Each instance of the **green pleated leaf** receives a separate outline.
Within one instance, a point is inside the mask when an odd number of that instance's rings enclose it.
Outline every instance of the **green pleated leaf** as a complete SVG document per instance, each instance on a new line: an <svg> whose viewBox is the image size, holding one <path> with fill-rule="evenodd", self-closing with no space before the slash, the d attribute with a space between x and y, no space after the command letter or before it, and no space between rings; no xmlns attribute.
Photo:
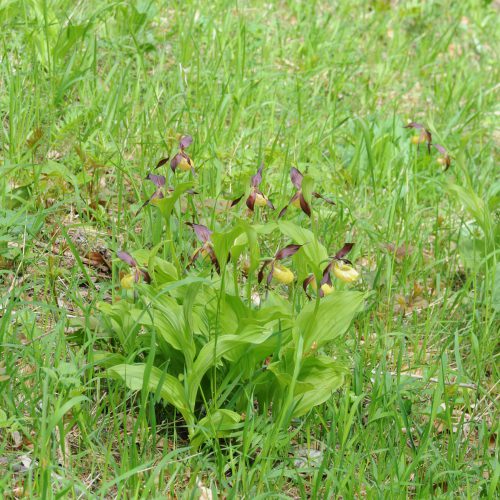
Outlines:
<svg viewBox="0 0 500 500"><path fill-rule="evenodd" d="M297 317L295 331L295 335L302 335L304 338L304 346L308 350L314 342L319 347L339 337L345 333L356 314L363 310L363 305L365 298L365 294L357 291L336 291L320 300L318 307L315 301L308 303L301 311Z"/></svg>
<svg viewBox="0 0 500 500"><path fill-rule="evenodd" d="M182 415L188 425L193 424L193 418L185 394L184 388L180 381L175 377L162 371L156 367L152 367L148 374L146 364L120 364L108 369L107 374L121 378L125 383L129 389L138 391L144 388L149 392L158 393L165 402L174 406Z"/></svg>
<svg viewBox="0 0 500 500"><path fill-rule="evenodd" d="M200 351L194 363L191 373L189 375L188 382L190 394L189 398L191 406L194 406L199 386L204 375L211 367L215 366L222 357L229 355L231 351L245 346L261 344L267 340L273 333L272 329L266 330L257 325L250 325L248 328L238 334L221 335L216 339L210 340Z"/></svg>
<svg viewBox="0 0 500 500"><path fill-rule="evenodd" d="M294 387L293 403L294 405L292 416L297 417L306 413L314 407L324 402L343 384L345 375L348 373L346 366L331 358L326 356L318 356L314 357L307 357L303 359L299 375ZM269 365L268 369L274 374L283 391L287 389L292 382L293 374L293 365L282 361Z"/></svg>
<svg viewBox="0 0 500 500"><path fill-rule="evenodd" d="M296 243L303 246L300 252L306 255L315 272L319 275L321 271L328 259L328 253L326 249L317 239L312 232L297 225L289 221L279 221L279 228L282 233L292 239Z"/></svg>
<svg viewBox="0 0 500 500"><path fill-rule="evenodd" d="M212 412L208 415L197 422L195 432L191 440L191 444L196 448L208 439L213 438L217 439L230 436L242 428L240 413L225 409L219 409Z"/></svg>

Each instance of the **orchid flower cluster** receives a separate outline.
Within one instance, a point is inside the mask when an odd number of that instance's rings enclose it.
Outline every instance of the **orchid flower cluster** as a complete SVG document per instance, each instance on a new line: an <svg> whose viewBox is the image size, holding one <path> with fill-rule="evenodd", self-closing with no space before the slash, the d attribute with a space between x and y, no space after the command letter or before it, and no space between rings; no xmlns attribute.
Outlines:
<svg viewBox="0 0 500 500"><path fill-rule="evenodd" d="M330 260L324 270L319 286L312 274L303 281L303 288L308 298L311 298L308 292L309 287L315 290L321 298L333 292L332 274L343 282L351 283L359 279L359 273L351 262L344 257L352 250L353 243L346 243ZM277 251L272 258L264 258L258 274L258 283L265 281L266 288L270 288L272 281L284 285L291 285L296 278L292 270L282 263L297 253L303 245L291 243ZM296 207L309 217L313 216L310 202L312 198L320 199L332 206L336 203L329 198L315 191L309 190L309 197L305 196L303 191L304 175L293 166L290 171L290 178L295 191L288 203L278 214L278 219L283 217L290 206ZM212 242L212 231L204 225L193 222L186 222L201 244L190 257L186 267L188 271L197 260L208 258L215 271L220 275L221 267ZM262 163L250 180L250 186L245 203L250 212L254 212L257 207L275 210L273 203L260 187L263 180L264 165ZM167 157L160 160L154 168L158 169L170 161L170 167L173 173L190 171L195 176L194 163L185 150L194 142L191 136L187 135L180 138L178 152L171 158ZM139 266L136 260L128 253L121 251L117 256L133 270L121 279L122 288L131 289L134 284L142 280L149 284L150 278L147 272ZM145 179L151 182L155 187L153 194L143 202L137 213L150 204L155 205L157 201L169 196L174 192L174 188L167 185L165 176L149 172ZM230 202L230 207L236 206L246 194L242 195ZM191 188L183 191L190 195L199 194ZM231 257L229 253L228 263Z"/></svg>
<svg viewBox="0 0 500 500"><path fill-rule="evenodd" d="M426 143L427 148L429 155L431 152L431 147L434 147L440 154L440 155L437 161L440 165L444 165L445 167L444 171L448 170L451 165L451 158L446 149L442 145L438 144L432 142L432 135L429 129L424 125L420 123L416 122L411 122L403 128L414 129L421 132L419 134L412 137L411 142L419 147L421 143Z"/></svg>

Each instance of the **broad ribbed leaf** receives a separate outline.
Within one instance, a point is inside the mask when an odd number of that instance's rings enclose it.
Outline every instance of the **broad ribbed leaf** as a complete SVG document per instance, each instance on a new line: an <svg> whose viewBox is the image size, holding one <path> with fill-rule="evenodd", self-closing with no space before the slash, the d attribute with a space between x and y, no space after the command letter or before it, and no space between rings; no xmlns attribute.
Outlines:
<svg viewBox="0 0 500 500"><path fill-rule="evenodd" d="M189 400L191 405L194 406L199 386L204 375L208 370L216 365L221 358L229 353L233 350L246 345L260 344L266 341L273 333L271 329L266 330L256 325L250 325L247 329L236 335L234 334L222 335L215 339L210 340L200 351L194 363L192 372L188 374L189 389L190 393Z"/></svg>
<svg viewBox="0 0 500 500"><path fill-rule="evenodd" d="M191 440L192 447L196 448L208 439L213 438L217 439L224 437L229 437L242 427L241 423L241 415L233 411L225 409L220 409L213 411L196 423L196 430Z"/></svg>
<svg viewBox="0 0 500 500"><path fill-rule="evenodd" d="M259 265L260 255L260 250L256 231L252 226L243 221L238 221L238 225L241 225L245 232L239 235L234 241L231 250L231 255L234 263L235 263L242 253L248 253L250 260L250 266L247 273L251 274L256 270Z"/></svg>
<svg viewBox="0 0 500 500"><path fill-rule="evenodd" d="M304 198L308 205L310 205L312 200L312 194L314 182L311 176L309 175L305 175L302 181L302 193Z"/></svg>
<svg viewBox="0 0 500 500"><path fill-rule="evenodd" d="M177 378L169 374L165 374L163 371L156 367L152 367L145 388L150 392L156 393L158 391L162 399L166 402L176 407L183 416L188 425L193 423L193 417L186 399L184 388ZM108 374L120 377L131 390L142 390L144 386L144 381L146 370L146 364L121 364L108 369Z"/></svg>
<svg viewBox="0 0 500 500"><path fill-rule="evenodd" d="M281 232L292 239L296 244L304 245L301 252L305 254L313 268L318 275L321 271L322 267L328 260L328 255L327 251L323 245L319 243L312 232L297 225L289 221L280 221L278 224Z"/></svg>
<svg viewBox="0 0 500 500"><path fill-rule="evenodd" d="M227 262L230 252L231 247L235 244L235 240L241 235L243 234L245 230L242 224L236 224L236 225L227 230L223 232L219 232L213 233L211 239L213 243L213 247L218 260L222 267Z"/></svg>
<svg viewBox="0 0 500 500"><path fill-rule="evenodd" d="M303 335L305 348L309 349L313 342L319 347L330 341L334 340L344 334L350 325L355 315L363 309L365 294L357 291L337 291L323 298L318 307L315 302L310 302L303 308L297 317L295 329L295 335Z"/></svg>
<svg viewBox="0 0 500 500"><path fill-rule="evenodd" d="M181 351L185 357L188 364L194 359L196 348L191 331L186 323L183 307L172 298L165 294L159 296L156 292L144 289L143 293L147 295L153 306L152 310L147 314L143 314L135 319L141 324L155 327L158 335L162 336L163 339L175 349Z"/></svg>
<svg viewBox="0 0 500 500"><path fill-rule="evenodd" d="M298 417L310 411L313 407L323 403L330 398L333 392L342 386L347 371L346 367L326 356L319 356L306 358L301 368L299 377L294 396L294 407L292 417ZM312 388L301 391L307 385L312 385Z"/></svg>
<svg viewBox="0 0 500 500"><path fill-rule="evenodd" d="M169 222L170 216L172 212L176 202L180 197L181 195L190 190L194 185L190 182L178 184L170 196L157 200L155 204L160 210L164 218Z"/></svg>

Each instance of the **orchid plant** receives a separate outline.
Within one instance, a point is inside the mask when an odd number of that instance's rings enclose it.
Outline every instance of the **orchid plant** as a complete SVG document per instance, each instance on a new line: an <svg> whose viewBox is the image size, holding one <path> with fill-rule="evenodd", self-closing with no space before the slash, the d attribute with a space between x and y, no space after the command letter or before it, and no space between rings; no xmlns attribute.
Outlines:
<svg viewBox="0 0 500 500"><path fill-rule="evenodd" d="M302 415L330 397L333 391L340 387L348 373L348 369L321 349L326 345L344 335L356 313L362 310L365 295L359 291L333 290L330 273L347 282L354 282L359 274L345 257L353 245L349 243L333 256L324 271L319 294L324 298L313 307L299 294L294 294L296 277L307 268L317 269L317 262L326 262L328 254L314 233L289 221L253 223L234 217L226 228L219 228L222 221L212 216L211 228L198 222L204 216L202 212L187 215L194 221L183 221L183 211L173 209L183 193L194 193L192 183L182 183L168 189L164 175L149 173L146 179L155 186L155 191L142 205L153 204L159 208L164 218L166 240L148 251L118 252L118 257L132 270L120 280L124 293L120 301L100 304L100 327L108 332L114 340L94 355L110 377L121 379L131 390L145 390L155 394L181 414L193 446L199 446L204 440L238 436L243 414L252 406L254 394L265 416L272 408L284 426L289 418ZM261 190L263 168L262 164L251 179L246 205L252 212L256 206L274 208L273 204ZM179 151L169 163L173 171L193 169L193 163L184 150L193 142L189 135L180 140ZM290 176L297 192L289 203L296 201L307 214L312 213L303 191L303 175L293 167ZM275 252L272 258L261 257L261 243L266 245L279 234L292 241ZM200 245L190 256L186 251L180 228L185 224L192 229ZM202 272L206 262L216 270L218 274ZM273 280L277 285L286 285L290 293L285 297L281 286L272 287ZM334 203L317 193L312 193L316 197ZM248 262L241 274L241 260ZM157 166L165 165L169 159L162 159ZM255 293L266 296L254 301ZM293 262L285 265L285 261L293 257ZM135 294L126 293L132 287Z"/></svg>
<svg viewBox="0 0 500 500"><path fill-rule="evenodd" d="M220 266L217 258L215 254L213 246L211 240L212 231L203 225L187 222L186 224L192 228L198 240L202 243L201 247L195 250L189 261L187 269L189 269L194 262L200 257L209 257L212 264L215 268L218 274L220 271Z"/></svg>
<svg viewBox="0 0 500 500"><path fill-rule="evenodd" d="M144 269L140 268L136 260L128 253L124 251L120 251L116 254L121 260L134 269L131 273L127 274L121 278L121 284L124 289L129 289L133 288L134 284L139 282L142 278L146 283L151 283L151 278L148 272Z"/></svg>
<svg viewBox="0 0 500 500"><path fill-rule="evenodd" d="M350 261L344 257L350 252L354 245L353 243L346 243L331 259L325 268L322 274L322 278L319 284L319 296L323 297L330 294L334 291L331 276L331 272L340 280L347 283L352 283L359 279L360 276L358 271L354 267L351 261ZM303 282L303 288L307 295L307 289L310 284L313 289L317 290L315 276L311 273Z"/></svg>
<svg viewBox="0 0 500 500"><path fill-rule="evenodd" d="M261 283L264 277L264 272L266 267L270 266L270 269L268 273L266 282L268 287L270 285L273 278L280 283L288 285L294 281L295 277L292 271L283 265L282 265L280 261L292 256L300 249L302 245L290 244L285 247L277 251L272 259L265 259L258 275L258 282Z"/></svg>
<svg viewBox="0 0 500 500"><path fill-rule="evenodd" d="M442 145L438 144L432 142L432 135L429 129L423 124L416 122L411 122L404 128L411 128L416 130L420 130L420 134L412 137L411 142L420 146L421 143L426 143L429 155L431 152L431 147L433 147L441 154L437 161L441 165L445 165L444 171L448 170L451 165L451 158L446 149Z"/></svg>
<svg viewBox="0 0 500 500"><path fill-rule="evenodd" d="M304 177L300 171L293 166L290 171L290 178L292 183L297 190L288 203L280 212L278 218L283 217L287 211L289 206L291 205L302 210L308 217L311 217L311 208L309 203L305 197L302 188ZM330 205L335 205L334 201L314 191L310 194L315 198L322 199Z"/></svg>
<svg viewBox="0 0 500 500"><path fill-rule="evenodd" d="M265 165L261 165L258 170L257 173L252 176L250 185L251 189L249 194L246 200L246 205L250 211L254 211L255 206L262 207L268 206L271 210L275 209L272 203L267 196L262 193L259 188L262 181L262 172ZM244 195L244 194L231 202L231 207L235 206L240 202Z"/></svg>

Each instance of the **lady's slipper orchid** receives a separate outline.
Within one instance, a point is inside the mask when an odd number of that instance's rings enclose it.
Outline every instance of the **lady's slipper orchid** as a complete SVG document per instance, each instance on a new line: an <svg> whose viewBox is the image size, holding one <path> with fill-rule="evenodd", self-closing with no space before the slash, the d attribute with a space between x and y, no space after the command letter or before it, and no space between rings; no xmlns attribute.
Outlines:
<svg viewBox="0 0 500 500"><path fill-rule="evenodd" d="M133 288L134 283L138 283L141 278L147 283L151 283L151 278L149 274L146 270L140 268L137 262L131 255L126 252L122 251L118 251L117 256L124 262L134 269L130 274L124 276L121 280L121 284L123 288L128 289Z"/></svg>
<svg viewBox="0 0 500 500"><path fill-rule="evenodd" d="M165 186L166 180L165 176L149 173L145 179L151 181L156 187L156 189L149 199L144 202L136 213L137 216L140 213L142 209L155 199L160 199L164 198L163 187Z"/></svg>
<svg viewBox="0 0 500 500"><path fill-rule="evenodd" d="M277 281L283 284L288 284L292 283L294 279L294 275L292 271L279 263L275 263L273 270L273 278Z"/></svg>
<svg viewBox="0 0 500 500"><path fill-rule="evenodd" d="M173 157L170 163L170 167L175 174L177 168L178 169L184 172L190 170L195 175L194 164L191 159L184 150L192 144L193 140L190 135L186 135L181 138L179 142L179 150L177 154ZM168 157L164 162L168 161Z"/></svg>
<svg viewBox="0 0 500 500"><path fill-rule="evenodd" d="M292 283L295 277L292 271L278 262L295 254L303 245L291 244L277 251L273 259L266 259L258 273L258 282L261 283L264 277L264 271L267 266L271 267L267 277L267 286L269 286L273 278L280 283L289 285L288 284Z"/></svg>
<svg viewBox="0 0 500 500"><path fill-rule="evenodd" d="M151 197L144 202L135 215L138 215L143 208L156 199L163 199L165 196L164 189L163 189L166 183L166 179L165 176L149 173L145 179L150 181L156 186L156 190L151 196ZM174 188L169 186L166 189L167 194L171 194L174 190ZM199 194L195 191L191 189L186 191L189 194Z"/></svg>
<svg viewBox="0 0 500 500"><path fill-rule="evenodd" d="M301 209L307 216L311 217L311 209L308 203L304 197L302 191L302 186L303 176L299 170L294 167L292 167L290 171L290 175L291 181L297 190L297 191L286 206L279 212L278 218L284 216L289 206L292 205L296 207ZM322 199L331 205L335 205L334 201L316 192L312 192L312 196Z"/></svg>
<svg viewBox="0 0 500 500"><path fill-rule="evenodd" d="M246 204L250 211L254 211L255 206L263 207L267 206L273 210L275 209L272 203L259 189L259 187L262 181L262 172L264 165L262 164L259 168L256 174L252 176L251 181L251 190L249 195L246 200ZM242 195L238 198L237 198L231 202L231 207L237 205L244 195Z"/></svg>
<svg viewBox="0 0 500 500"><path fill-rule="evenodd" d="M359 273L354 268L349 260L345 259L345 257L355 245L352 243L346 243L332 258L324 270L319 289L319 296L322 297L328 295L333 292L333 286L331 278L331 274L332 270L336 277L344 281L349 282L356 281L359 277ZM317 290L317 286L314 275L310 274L303 282L303 288L307 296L307 288L310 284L314 290Z"/></svg>
<svg viewBox="0 0 500 500"><path fill-rule="evenodd" d="M432 142L432 134L423 124L415 122L411 122L403 128L412 128L420 131L419 135L412 138L412 143L419 145L425 142L427 145L428 150L429 154Z"/></svg>
<svg viewBox="0 0 500 500"><path fill-rule="evenodd" d="M446 165L444 171L448 170L448 169L451 165L451 159L446 149L442 146L438 144L432 144L441 154L437 161L442 165Z"/></svg>
<svg viewBox="0 0 500 500"><path fill-rule="evenodd" d="M220 266L214 250L212 244L211 239L212 231L203 225L187 222L186 224L194 230L195 234L198 239L203 245L195 251L191 257L187 267L189 268L200 256L205 257L209 257L217 272L220 274Z"/></svg>
<svg viewBox="0 0 500 500"><path fill-rule="evenodd" d="M334 264L333 271L334 275L341 280L347 283L349 283L359 280L359 273L353 266L343 262L337 262Z"/></svg>

